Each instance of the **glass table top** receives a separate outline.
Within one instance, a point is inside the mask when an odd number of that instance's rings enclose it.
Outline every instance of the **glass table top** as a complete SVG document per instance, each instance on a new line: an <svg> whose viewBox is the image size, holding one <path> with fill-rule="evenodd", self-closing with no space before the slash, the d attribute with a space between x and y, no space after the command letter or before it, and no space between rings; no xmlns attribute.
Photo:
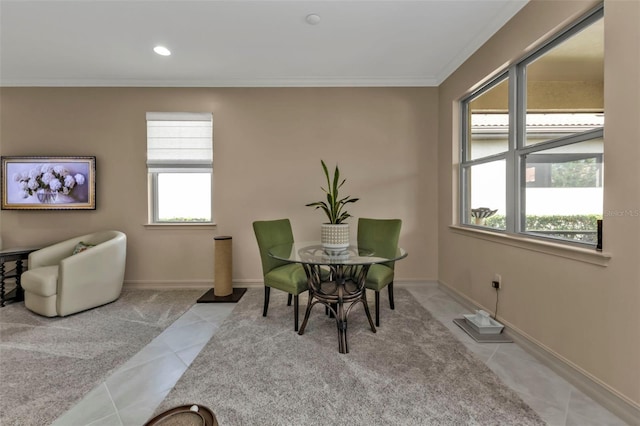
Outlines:
<svg viewBox="0 0 640 426"><path fill-rule="evenodd" d="M322 265L361 265L381 263L399 260L407 256L406 250L398 247L396 251L393 255L382 255L364 247L359 247L356 245L351 245L347 248L343 250L325 249L319 241L304 242L274 246L269 251L269 255L277 259L295 263Z"/></svg>

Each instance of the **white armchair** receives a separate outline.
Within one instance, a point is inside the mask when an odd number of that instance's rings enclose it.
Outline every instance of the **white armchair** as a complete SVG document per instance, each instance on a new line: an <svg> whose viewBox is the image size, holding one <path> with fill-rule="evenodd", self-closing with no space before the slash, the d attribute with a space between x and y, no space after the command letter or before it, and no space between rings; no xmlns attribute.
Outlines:
<svg viewBox="0 0 640 426"><path fill-rule="evenodd" d="M124 278L126 258L126 234L112 230L98 232L77 237L41 249L30 253L28 261L28 270L21 275L21 282L24 292L26 308L41 315L49 317L58 316L65 316L112 302L120 296ZM73 254L75 247L81 242L93 246L77 254Z"/></svg>

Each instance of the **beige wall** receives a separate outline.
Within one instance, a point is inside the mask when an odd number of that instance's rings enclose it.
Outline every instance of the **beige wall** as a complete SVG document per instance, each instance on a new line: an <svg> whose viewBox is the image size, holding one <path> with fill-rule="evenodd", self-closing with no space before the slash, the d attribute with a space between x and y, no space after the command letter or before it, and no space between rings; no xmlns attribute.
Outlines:
<svg viewBox="0 0 640 426"><path fill-rule="evenodd" d="M2 211L0 216L5 247L44 244L97 229L114 228L126 232L129 238L126 280L129 284L211 285L213 278L213 238L216 234L233 236L234 279L237 283L262 281L257 247L251 225L254 220L290 217L296 240L318 239L323 214L304 205L324 198L320 188L324 181L320 158L332 167L337 161L346 180L345 191L362 199L351 207L351 231L354 238L358 217L402 218L401 245L407 249L410 257L397 264L397 280L437 280L437 207L434 201L437 195L437 88L252 89L126 88L2 88L0 92L2 155L95 155L97 159L97 211ZM214 120L214 212L217 228L145 228L147 218L146 131L146 111L212 111Z"/></svg>
<svg viewBox="0 0 640 426"><path fill-rule="evenodd" d="M496 297L490 283L495 272L502 274L503 284L499 301L499 318L635 406L640 407L640 270L638 258L640 251L640 174L638 164L640 160L640 56L640 1L605 1L605 36L606 42L604 99L606 119L605 127L604 232L604 249L613 256L606 267L483 239L451 230L450 225L456 223L458 141L456 101L469 92L484 78L516 60L547 36L596 5L593 1L534 1L530 3L440 86L439 133L439 278L442 283L492 312Z"/></svg>

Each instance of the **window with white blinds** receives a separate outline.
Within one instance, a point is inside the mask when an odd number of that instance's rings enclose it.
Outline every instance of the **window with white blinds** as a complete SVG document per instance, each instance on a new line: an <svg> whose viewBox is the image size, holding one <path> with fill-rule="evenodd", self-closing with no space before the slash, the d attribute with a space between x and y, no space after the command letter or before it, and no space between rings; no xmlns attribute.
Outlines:
<svg viewBox="0 0 640 426"><path fill-rule="evenodd" d="M153 224L182 223L212 223L211 205L212 195L212 175L213 153L212 130L212 113L148 112L147 117L147 166L150 184L149 205L149 222Z"/></svg>
<svg viewBox="0 0 640 426"><path fill-rule="evenodd" d="M150 169L192 168L211 169L213 157L212 136L212 115L208 113L184 113L150 112L147 116L147 164Z"/></svg>

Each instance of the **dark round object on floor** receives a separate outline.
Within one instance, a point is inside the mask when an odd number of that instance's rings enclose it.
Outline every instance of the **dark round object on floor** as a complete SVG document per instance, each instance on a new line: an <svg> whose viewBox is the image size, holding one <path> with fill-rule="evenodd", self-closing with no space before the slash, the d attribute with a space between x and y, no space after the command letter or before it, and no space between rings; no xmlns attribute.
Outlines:
<svg viewBox="0 0 640 426"><path fill-rule="evenodd" d="M216 417L209 408L195 404L190 404L176 407L159 414L147 422L144 426L219 426Z"/></svg>

